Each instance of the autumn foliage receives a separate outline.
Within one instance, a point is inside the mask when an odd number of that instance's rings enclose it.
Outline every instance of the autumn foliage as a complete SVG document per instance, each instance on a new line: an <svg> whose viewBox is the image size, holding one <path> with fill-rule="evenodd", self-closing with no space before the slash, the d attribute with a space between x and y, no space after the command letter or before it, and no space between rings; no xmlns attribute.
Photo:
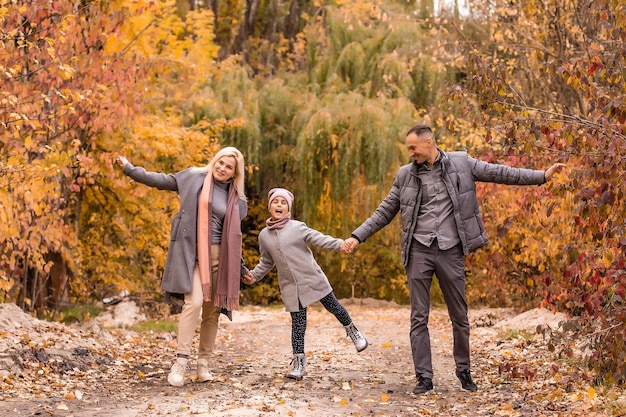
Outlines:
<svg viewBox="0 0 626 417"><path fill-rule="evenodd" d="M545 305L575 317L573 329L593 335L587 342L589 365L608 380L621 382L626 378L624 296L626 289L625 255L626 89L624 85L626 9L619 1L473 2L467 11L434 10L434 2L362 1L318 1L254 2L255 8L245 8L241 2L135 1L0 1L1 31L0 68L0 300L17 303L26 310L56 309L64 303L93 300L124 289L145 297L156 297L168 243L169 220L177 209L177 195L131 183L112 162L118 153L152 171L169 172L204 163L223 144L238 146L246 156L250 214L245 221L244 255L249 265L257 261L256 237L266 217L266 190L281 185L295 192L294 217L324 232L343 238L372 212L388 190L397 168L408 160L402 143L406 130L419 121L433 125L442 149L464 149L482 160L541 170L560 160L569 168L544 186L520 187L480 184L478 190L490 244L467 257L469 303L526 307ZM375 297L407 303L407 290L399 253L399 223L392 223L350 257L332 253L316 254L339 296ZM243 288L245 302L264 303L281 301L271 278L257 288Z"/></svg>
<svg viewBox="0 0 626 417"><path fill-rule="evenodd" d="M469 263L476 265L474 277L530 306L539 302L574 316L578 332L594 334L586 345L591 367L610 381L624 381L626 377L626 359L622 354L626 331L624 316L624 294L626 290L626 211L623 186L626 169L626 106L623 99L626 92L623 70L626 56L623 46L626 39L626 7L618 2L554 2L497 3L495 8L476 11L490 17L484 24L474 23L476 39L465 44L465 67L469 75L466 90L453 93L450 99L462 99L469 106L481 108L480 114L468 109L467 114L485 129L486 158L515 165L543 167L554 161L565 161L569 167L568 173L542 189L519 192L489 186L481 188L492 244L471 258Z"/></svg>
<svg viewBox="0 0 626 417"><path fill-rule="evenodd" d="M71 287L69 278L81 276L79 245L82 196L86 189L95 186L102 175L99 160L103 157L96 145L98 138L111 134L114 126L127 118L132 99L127 93L132 91L135 74L134 66L103 53L106 36L119 22L104 15L96 4L59 1L14 2L1 2L2 30L0 112L0 169L2 173L0 181L0 239L3 243L0 252L1 288L6 300L16 301L21 307L54 306L67 299Z"/></svg>

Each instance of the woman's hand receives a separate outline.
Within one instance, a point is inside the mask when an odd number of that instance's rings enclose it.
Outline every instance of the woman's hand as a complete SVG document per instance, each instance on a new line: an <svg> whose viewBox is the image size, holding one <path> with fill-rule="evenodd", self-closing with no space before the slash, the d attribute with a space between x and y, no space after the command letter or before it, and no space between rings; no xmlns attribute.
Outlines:
<svg viewBox="0 0 626 417"><path fill-rule="evenodd" d="M247 274L242 277L242 281L246 284L251 284L255 282L255 279L251 272L248 272Z"/></svg>
<svg viewBox="0 0 626 417"><path fill-rule="evenodd" d="M116 158L116 162L123 168L128 162L127 158L123 156L119 156Z"/></svg>

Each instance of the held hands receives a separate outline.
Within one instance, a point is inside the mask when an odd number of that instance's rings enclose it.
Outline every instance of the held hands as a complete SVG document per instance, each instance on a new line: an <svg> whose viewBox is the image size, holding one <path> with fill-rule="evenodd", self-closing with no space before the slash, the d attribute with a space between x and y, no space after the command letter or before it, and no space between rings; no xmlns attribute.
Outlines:
<svg viewBox="0 0 626 417"><path fill-rule="evenodd" d="M355 248L359 245L359 241L353 237L350 237L343 242L340 247L341 252L346 253L352 253Z"/></svg>
<svg viewBox="0 0 626 417"><path fill-rule="evenodd" d="M567 166L563 163L555 163L546 170L544 174L546 182L550 180L553 176L554 174L559 172L564 168Z"/></svg>
<svg viewBox="0 0 626 417"><path fill-rule="evenodd" d="M241 278L244 283L249 285L254 283L255 281L255 279L251 272L249 272Z"/></svg>

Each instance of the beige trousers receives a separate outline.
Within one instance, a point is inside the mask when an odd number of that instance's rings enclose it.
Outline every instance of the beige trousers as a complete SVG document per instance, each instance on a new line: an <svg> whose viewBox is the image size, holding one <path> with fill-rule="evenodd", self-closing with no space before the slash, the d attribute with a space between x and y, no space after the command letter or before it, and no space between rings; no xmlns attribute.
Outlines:
<svg viewBox="0 0 626 417"><path fill-rule="evenodd" d="M215 306L213 301L215 298L216 286L213 282L211 301L203 302L200 273L199 272L199 266L196 264L193 275L193 281L192 292L184 296L184 303L178 325L177 354L191 356L192 348L192 344L200 314L201 313L200 337L199 344L198 359L208 359L214 348L218 328L219 318L221 312L221 308ZM211 246L211 266L212 276L216 277L219 262L220 246L218 243Z"/></svg>

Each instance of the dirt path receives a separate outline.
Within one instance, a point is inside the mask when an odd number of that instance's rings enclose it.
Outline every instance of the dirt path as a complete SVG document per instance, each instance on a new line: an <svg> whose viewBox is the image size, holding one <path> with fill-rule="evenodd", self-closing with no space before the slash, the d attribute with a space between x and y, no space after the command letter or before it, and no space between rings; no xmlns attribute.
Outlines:
<svg viewBox="0 0 626 417"><path fill-rule="evenodd" d="M207 383L190 382L181 388L168 386L166 376L174 353L175 341L172 333L140 334L124 329L101 329L97 327L64 328L60 326L39 331L39 337L33 337L34 329L28 329L29 340L19 331L2 335L4 339L16 338L17 343L0 357L0 371L3 359L20 357L20 369L1 374L4 380L0 385L0 416L79 416L83 417L154 416L287 416L310 417L341 416L580 416L609 415L599 395L592 396L578 369L566 371L565 364L556 361L538 338L506 337L507 331L493 326L514 315L509 310L482 310L471 313L472 331L473 373L480 390L474 394L462 391L455 376L451 348L451 329L445 309L433 309L430 324L435 375L433 392L423 396L410 394L415 382L408 338L408 307L378 306L345 303L348 310L371 344L364 352L357 354L340 324L319 305L310 309L306 343L308 365L306 378L297 382L283 378L290 360L290 316L280 308L246 308L236 313L233 322L222 321L212 367L215 379Z"/></svg>

